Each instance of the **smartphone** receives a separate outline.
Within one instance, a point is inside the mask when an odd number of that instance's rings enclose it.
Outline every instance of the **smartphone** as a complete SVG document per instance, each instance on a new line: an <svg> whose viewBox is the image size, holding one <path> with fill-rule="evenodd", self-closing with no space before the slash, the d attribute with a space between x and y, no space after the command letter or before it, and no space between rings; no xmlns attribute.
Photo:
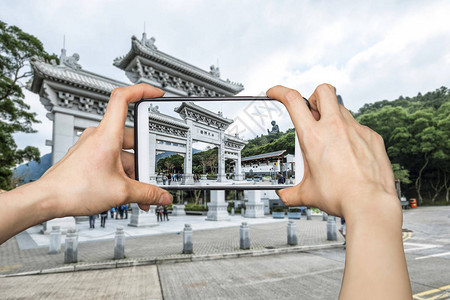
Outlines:
<svg viewBox="0 0 450 300"><path fill-rule="evenodd" d="M278 101L265 97L162 97L164 98L143 99L135 103L134 112L135 154L135 178L142 182L156 185L167 190L275 190L292 186L301 181L304 171L303 160L295 130L286 108Z"/></svg>

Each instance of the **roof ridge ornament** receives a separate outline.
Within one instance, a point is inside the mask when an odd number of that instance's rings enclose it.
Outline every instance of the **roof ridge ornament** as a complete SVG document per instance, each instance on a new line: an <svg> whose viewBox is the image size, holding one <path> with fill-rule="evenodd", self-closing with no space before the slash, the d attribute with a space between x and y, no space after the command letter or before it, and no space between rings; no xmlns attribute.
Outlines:
<svg viewBox="0 0 450 300"><path fill-rule="evenodd" d="M210 71L209 73L213 75L215 77L220 78L220 71L219 66L215 67L215 65L211 65L210 67Z"/></svg>
<svg viewBox="0 0 450 300"><path fill-rule="evenodd" d="M79 54L77 53L75 53L71 56L67 56L66 51L67 50L63 48L61 49L60 62L60 66L66 66L72 69L76 70L80 70L83 68L82 67L78 62L80 58Z"/></svg>
<svg viewBox="0 0 450 300"><path fill-rule="evenodd" d="M148 48L152 49L153 50L157 50L157 46L156 48L155 43L156 39L153 37L149 38L148 39L146 34L145 31L142 35L141 43Z"/></svg>

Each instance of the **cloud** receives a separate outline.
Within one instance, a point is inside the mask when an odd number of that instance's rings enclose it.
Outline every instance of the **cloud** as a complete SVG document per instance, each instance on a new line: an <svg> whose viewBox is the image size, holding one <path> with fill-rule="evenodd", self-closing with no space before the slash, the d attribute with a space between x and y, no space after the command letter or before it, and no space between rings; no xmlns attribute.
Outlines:
<svg viewBox="0 0 450 300"><path fill-rule="evenodd" d="M127 82L124 72L112 66L113 58L128 53L131 35L141 35L145 21L148 35L155 36L157 45L160 50L206 70L219 59L222 77L243 83L246 89L242 94L257 95L276 84L283 84L299 90L308 97L319 83L328 82L335 85L348 108L356 110L365 103L385 99L395 99L400 95L411 96L433 90L443 85L449 86L450 60L450 19L447 15L450 10L450 3L446 1L421 2L415 1L281 1L273 2L247 1L135 1L63 1L49 0L36 2L22 1L11 1L0 3L3 20L37 36L49 51L59 53L62 43L62 36L66 34L66 47L69 53L78 52L81 56L80 64L86 69ZM38 125L40 139L50 139L50 122L44 121L43 125ZM40 119L46 120L45 111L39 111ZM19 138L35 143L29 136ZM28 95L26 101L36 101ZM38 105L32 108L39 110Z"/></svg>

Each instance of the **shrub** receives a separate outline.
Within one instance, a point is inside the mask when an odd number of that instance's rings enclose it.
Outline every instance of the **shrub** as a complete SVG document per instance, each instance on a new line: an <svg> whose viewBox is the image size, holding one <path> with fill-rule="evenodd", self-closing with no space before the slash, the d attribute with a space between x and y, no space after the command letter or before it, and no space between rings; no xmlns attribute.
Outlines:
<svg viewBox="0 0 450 300"><path fill-rule="evenodd" d="M208 211L208 207L205 208L203 205L197 204L186 204L185 207L185 211Z"/></svg>
<svg viewBox="0 0 450 300"><path fill-rule="evenodd" d="M284 208L282 207L276 207L272 209L272 212L284 212Z"/></svg>

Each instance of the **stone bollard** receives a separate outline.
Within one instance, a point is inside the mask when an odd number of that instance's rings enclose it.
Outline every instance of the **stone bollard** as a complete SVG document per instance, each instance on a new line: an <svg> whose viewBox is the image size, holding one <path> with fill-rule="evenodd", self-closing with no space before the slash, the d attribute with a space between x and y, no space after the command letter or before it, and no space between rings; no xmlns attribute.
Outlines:
<svg viewBox="0 0 450 300"><path fill-rule="evenodd" d="M235 216L235 209L233 208L231 208L231 216Z"/></svg>
<svg viewBox="0 0 450 300"><path fill-rule="evenodd" d="M324 221L327 221L328 219L328 214L324 212L322 212L322 218L323 216L322 220Z"/></svg>
<svg viewBox="0 0 450 300"><path fill-rule="evenodd" d="M245 209L243 208L241 208L241 216L244 217L245 217Z"/></svg>
<svg viewBox="0 0 450 300"><path fill-rule="evenodd" d="M246 222L242 222L241 226L240 227L240 249L241 249L245 250L250 249L250 245L249 228Z"/></svg>
<svg viewBox="0 0 450 300"><path fill-rule="evenodd" d="M125 256L125 237L124 230L122 226L118 226L116 229L115 239L114 254L114 259L123 259Z"/></svg>
<svg viewBox="0 0 450 300"><path fill-rule="evenodd" d="M336 221L335 217L328 217L327 222L327 240L330 241L336 241L337 239L336 225Z"/></svg>
<svg viewBox="0 0 450 300"><path fill-rule="evenodd" d="M287 228L287 241L288 245L297 245L298 243L297 232L297 228L296 224L293 220L289 220Z"/></svg>
<svg viewBox="0 0 450 300"><path fill-rule="evenodd" d="M65 242L65 251L64 262L67 263L76 263L77 261L77 254L78 238L78 234L76 229L72 228L73 229L68 229L67 232Z"/></svg>
<svg viewBox="0 0 450 300"><path fill-rule="evenodd" d="M50 233L50 237L49 254L55 254L60 253L61 249L61 235L60 226L52 226L52 230Z"/></svg>
<svg viewBox="0 0 450 300"><path fill-rule="evenodd" d="M311 211L310 207L309 209L308 207L306 211L307 216L307 220L312 220Z"/></svg>
<svg viewBox="0 0 450 300"><path fill-rule="evenodd" d="M185 226L183 234L183 253L186 254L192 254L193 252L193 233L192 228L190 224L185 224Z"/></svg>

